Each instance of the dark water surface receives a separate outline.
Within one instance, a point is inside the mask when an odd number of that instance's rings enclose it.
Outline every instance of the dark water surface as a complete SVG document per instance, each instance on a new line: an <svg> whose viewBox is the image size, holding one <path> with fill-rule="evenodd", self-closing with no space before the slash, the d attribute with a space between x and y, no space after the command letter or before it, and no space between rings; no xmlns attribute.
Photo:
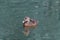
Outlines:
<svg viewBox="0 0 60 40"><path fill-rule="evenodd" d="M60 0L0 0L0 40L60 40ZM29 17L37 19L39 22L39 23L36 29L31 30L31 32L29 36L28 37L24 36L22 32L23 30L22 21L25 16L29 16Z"/></svg>

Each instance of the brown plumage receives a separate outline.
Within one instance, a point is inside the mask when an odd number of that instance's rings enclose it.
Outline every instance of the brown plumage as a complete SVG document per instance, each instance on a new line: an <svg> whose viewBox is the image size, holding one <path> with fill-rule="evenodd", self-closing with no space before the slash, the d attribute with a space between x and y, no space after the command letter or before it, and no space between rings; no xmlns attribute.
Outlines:
<svg viewBox="0 0 60 40"><path fill-rule="evenodd" d="M37 21L32 19L28 19L31 17L26 17L26 19L24 19L23 28L24 26L24 34L27 35L28 35L30 30L28 29L33 28L35 28L37 25ZM26 21L25 22L25 20L26 20Z"/></svg>

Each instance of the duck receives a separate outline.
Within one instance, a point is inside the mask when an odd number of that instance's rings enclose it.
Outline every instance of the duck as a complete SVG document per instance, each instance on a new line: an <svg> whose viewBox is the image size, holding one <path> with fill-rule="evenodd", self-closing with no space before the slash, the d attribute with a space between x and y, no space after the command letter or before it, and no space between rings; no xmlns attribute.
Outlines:
<svg viewBox="0 0 60 40"><path fill-rule="evenodd" d="M37 22L36 20L32 19L31 18L27 16L27 17L24 18L23 23L24 32L23 32L27 37L29 35L31 27L32 28L36 28L38 23Z"/></svg>

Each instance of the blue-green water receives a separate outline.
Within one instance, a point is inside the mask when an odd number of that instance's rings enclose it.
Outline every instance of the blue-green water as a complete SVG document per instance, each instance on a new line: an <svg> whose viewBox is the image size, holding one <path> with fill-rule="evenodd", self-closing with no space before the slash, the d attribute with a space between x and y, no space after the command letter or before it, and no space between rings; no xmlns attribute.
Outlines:
<svg viewBox="0 0 60 40"><path fill-rule="evenodd" d="M0 40L60 40L60 0L0 0ZM39 22L39 23L36 29L31 30L31 32L29 36L27 38L22 32L23 30L22 21L25 16L29 16L29 17L37 19Z"/></svg>

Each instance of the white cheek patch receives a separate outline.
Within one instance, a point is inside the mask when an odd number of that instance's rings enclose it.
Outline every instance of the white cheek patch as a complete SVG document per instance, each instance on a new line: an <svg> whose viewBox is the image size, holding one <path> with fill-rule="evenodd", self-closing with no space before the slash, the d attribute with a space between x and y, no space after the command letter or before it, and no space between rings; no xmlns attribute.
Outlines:
<svg viewBox="0 0 60 40"><path fill-rule="evenodd" d="M23 24L25 21L22 21Z"/></svg>

